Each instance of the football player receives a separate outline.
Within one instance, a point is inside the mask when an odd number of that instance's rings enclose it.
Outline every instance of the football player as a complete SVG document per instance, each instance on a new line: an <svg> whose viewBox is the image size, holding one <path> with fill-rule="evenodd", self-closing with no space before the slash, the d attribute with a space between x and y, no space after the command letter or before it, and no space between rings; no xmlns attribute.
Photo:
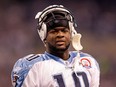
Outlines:
<svg viewBox="0 0 116 87"><path fill-rule="evenodd" d="M81 37L81 34L77 33L76 30L76 23L74 22L74 18L69 10L67 10L64 6L60 5L51 5L46 8L42 11L37 13L38 14L34 17L38 20L37 29L38 33L45 46L46 50L43 54L31 54L23 58L20 58L15 64L12 71L11 76L12 83L14 87L99 87L100 73L99 66L96 60L90 55L86 53L81 52L82 48L80 41ZM72 44L76 51L70 51L68 47Z"/></svg>

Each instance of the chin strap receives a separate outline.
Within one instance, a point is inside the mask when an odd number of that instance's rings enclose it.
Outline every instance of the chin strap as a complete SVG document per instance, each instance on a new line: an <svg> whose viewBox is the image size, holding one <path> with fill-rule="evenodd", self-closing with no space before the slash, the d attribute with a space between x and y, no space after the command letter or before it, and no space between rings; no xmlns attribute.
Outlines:
<svg viewBox="0 0 116 87"><path fill-rule="evenodd" d="M81 44L80 40L82 36L80 33L78 33L72 37L72 45L74 49L78 51L83 49L82 45Z"/></svg>

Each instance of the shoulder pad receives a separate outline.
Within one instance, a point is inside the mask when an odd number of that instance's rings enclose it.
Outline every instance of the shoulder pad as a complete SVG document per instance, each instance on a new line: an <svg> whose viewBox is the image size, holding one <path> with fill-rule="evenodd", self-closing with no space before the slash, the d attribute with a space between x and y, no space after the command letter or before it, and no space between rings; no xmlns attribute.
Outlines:
<svg viewBox="0 0 116 87"><path fill-rule="evenodd" d="M19 59L15 64L11 73L12 86L13 85L15 87L20 87L23 81L31 67L37 62L39 61L39 56L42 54L32 54L28 55L24 57Z"/></svg>

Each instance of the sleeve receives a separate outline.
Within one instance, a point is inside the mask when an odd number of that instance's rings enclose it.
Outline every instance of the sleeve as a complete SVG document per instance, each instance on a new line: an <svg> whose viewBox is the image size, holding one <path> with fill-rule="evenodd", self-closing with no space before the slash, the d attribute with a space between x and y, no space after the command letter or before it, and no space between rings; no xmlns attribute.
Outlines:
<svg viewBox="0 0 116 87"><path fill-rule="evenodd" d="M23 58L21 58L15 63L11 73L11 80L13 87L21 87L22 84L29 70L31 65L32 65L31 62L27 62L29 61L25 59L28 58L34 55L32 54L29 55ZM30 66L29 67L29 65L30 65Z"/></svg>
<svg viewBox="0 0 116 87"><path fill-rule="evenodd" d="M98 62L94 59L92 59L91 63L92 61L91 67L93 67L89 70L92 78L91 82L92 80L90 87L99 87L100 85L100 70Z"/></svg>
<svg viewBox="0 0 116 87"><path fill-rule="evenodd" d="M19 59L15 64L11 73L11 79L13 87L20 87L20 85L22 84L24 77L24 73L27 71L24 71L24 67L26 66L22 66L23 64L23 59Z"/></svg>

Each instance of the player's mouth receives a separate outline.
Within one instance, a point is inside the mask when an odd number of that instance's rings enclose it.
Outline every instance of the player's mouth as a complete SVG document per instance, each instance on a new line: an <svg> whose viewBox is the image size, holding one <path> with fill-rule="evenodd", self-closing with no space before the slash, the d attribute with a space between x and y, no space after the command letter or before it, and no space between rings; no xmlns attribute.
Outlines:
<svg viewBox="0 0 116 87"><path fill-rule="evenodd" d="M65 44L65 41L63 40L57 40L56 43L57 45L61 45Z"/></svg>

